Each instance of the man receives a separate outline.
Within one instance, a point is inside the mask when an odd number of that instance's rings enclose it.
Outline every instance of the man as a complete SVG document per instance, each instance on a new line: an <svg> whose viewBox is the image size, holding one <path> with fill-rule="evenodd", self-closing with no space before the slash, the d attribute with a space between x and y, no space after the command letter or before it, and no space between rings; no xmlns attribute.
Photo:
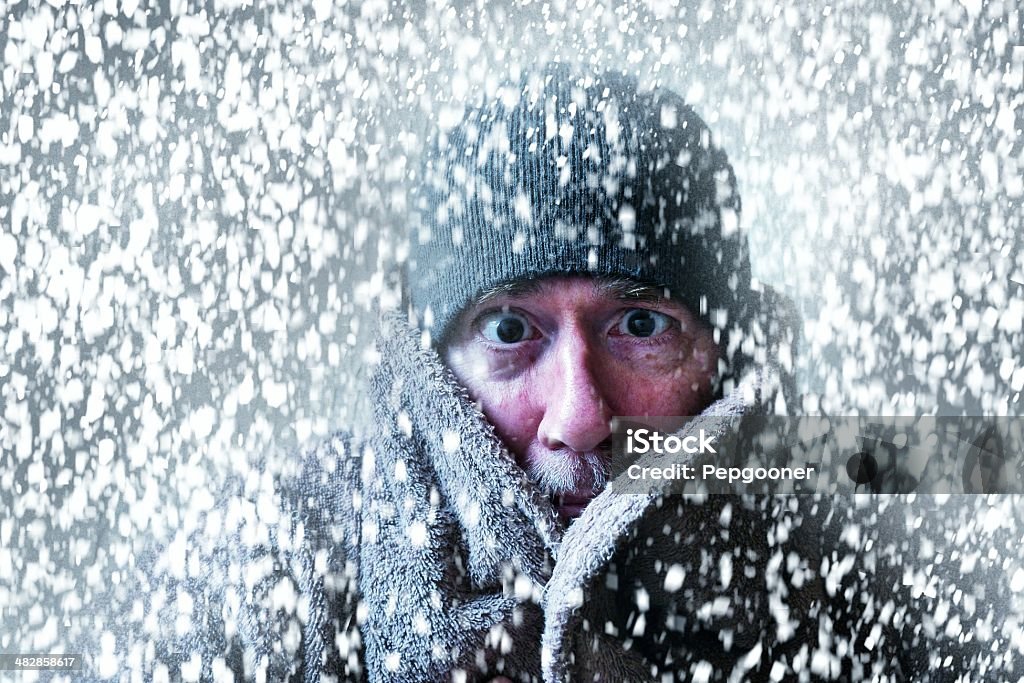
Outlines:
<svg viewBox="0 0 1024 683"><path fill-rule="evenodd" d="M205 679L227 672L274 680L591 680L850 678L893 675L909 660L904 606L886 612L900 555L871 552L872 577L852 568L862 547L839 542L841 514L816 497L712 496L704 500L606 491L612 416L737 415L793 400L779 371L794 339L770 296L754 291L734 174L698 116L671 92L642 92L625 76L582 76L551 66L473 110L431 148L418 187L418 215L409 242L407 314L383 316L369 391L375 414L363 440L340 434L306 457L298 479L280 483L275 497L260 496L253 481L230 492L205 525L229 540L208 552L193 540L184 562L162 552L140 558L138 565L155 576L145 608L149 632L157 635L154 673Z"/></svg>
<svg viewBox="0 0 1024 683"><path fill-rule="evenodd" d="M745 237L736 229L739 200L732 170L699 117L670 93L641 94L630 80L614 76L586 79L554 66L475 110L436 142L422 178L407 270L411 314L425 334L414 334L393 317L383 328L375 377L376 425L389 432L372 449L375 471L362 513L373 520L370 544L363 534L363 570L381 575L372 585L402 586L401 591L363 591L368 610L362 628L370 673L384 675L390 662L399 678L444 678L453 668L472 678L502 673L513 678L604 675L637 680L687 664L654 661L672 648L651 647L655 659L628 645L639 613L629 606L609 604L597 611L603 621L574 634L579 611L553 609L559 601L585 588L596 603L615 599L589 585L609 575L605 554L655 516L641 499L600 495L608 474L611 417L701 414L754 356L752 343L740 350L745 329L762 322L751 280ZM564 523L583 515L579 523L613 535L600 544L597 532L568 543ZM394 549L409 543L410 534L418 559L396 562ZM640 575L624 575L621 586L627 592ZM598 651L585 631L606 639ZM739 411L742 402L730 396L727 411ZM422 625L422 642L404 636ZM673 547L664 559L686 560ZM549 588L562 582L566 591L552 596Z"/></svg>

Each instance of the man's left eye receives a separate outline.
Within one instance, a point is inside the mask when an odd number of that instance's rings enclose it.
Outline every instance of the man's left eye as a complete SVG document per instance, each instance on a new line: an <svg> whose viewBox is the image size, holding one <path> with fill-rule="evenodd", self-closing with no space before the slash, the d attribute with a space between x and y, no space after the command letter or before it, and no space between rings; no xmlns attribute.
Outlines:
<svg viewBox="0 0 1024 683"><path fill-rule="evenodd" d="M665 331L671 324L673 320L670 316L646 309L633 309L626 312L618 324L617 331L621 334L644 338L657 336Z"/></svg>

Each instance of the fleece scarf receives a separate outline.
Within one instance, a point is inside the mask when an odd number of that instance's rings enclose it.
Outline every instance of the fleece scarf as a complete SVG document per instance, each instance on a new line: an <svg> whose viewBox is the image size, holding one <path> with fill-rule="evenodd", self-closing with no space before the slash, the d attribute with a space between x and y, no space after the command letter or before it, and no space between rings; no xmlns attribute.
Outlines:
<svg viewBox="0 0 1024 683"><path fill-rule="evenodd" d="M720 655L712 664L731 668L739 653L746 668L761 665L760 642L768 624L776 632L763 583L768 556L764 506L732 495L685 500L655 492L627 495L607 491L596 498L566 532L547 498L528 481L481 412L433 351L421 347L420 335L398 316L383 319L377 351L381 360L371 381L377 431L363 457L360 586L367 613L362 629L368 673L373 680L451 680L452 672L474 681L501 674L517 680L644 680L679 667L686 634L726 638L710 649ZM707 410L706 417L738 416L764 400L748 383ZM667 640L655 629L670 629L675 635Z"/></svg>
<svg viewBox="0 0 1024 683"><path fill-rule="evenodd" d="M363 457L362 480L363 503L360 554L360 588L368 613L362 628L367 669L371 680L452 680L453 672L474 681L484 674L526 678L539 676L542 611L533 597L547 583L562 533L551 503L532 486L469 397L433 352L420 347L420 336L402 320L394 317L383 320L377 350L381 361L371 381L377 431Z"/></svg>

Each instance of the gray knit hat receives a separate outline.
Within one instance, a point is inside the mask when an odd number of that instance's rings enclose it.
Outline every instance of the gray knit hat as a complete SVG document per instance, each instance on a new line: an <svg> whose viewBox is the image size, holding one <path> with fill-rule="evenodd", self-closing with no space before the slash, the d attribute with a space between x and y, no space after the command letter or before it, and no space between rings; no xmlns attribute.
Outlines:
<svg viewBox="0 0 1024 683"><path fill-rule="evenodd" d="M725 154L712 145L708 127L677 95L663 90L639 93L636 81L619 73L585 77L551 64L510 91L516 93L467 110L461 122L430 144L415 198L407 281L411 311L421 327L431 330L434 341L442 340L457 315L482 292L499 284L522 278L565 273L624 276L665 288L693 312L721 330L742 323L748 314L751 276L747 240L737 227L740 203L734 174Z"/></svg>

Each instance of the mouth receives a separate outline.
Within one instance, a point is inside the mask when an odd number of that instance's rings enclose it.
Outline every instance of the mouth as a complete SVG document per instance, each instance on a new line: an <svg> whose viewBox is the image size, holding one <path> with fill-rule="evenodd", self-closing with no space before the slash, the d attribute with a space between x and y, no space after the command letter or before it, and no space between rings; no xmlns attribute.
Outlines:
<svg viewBox="0 0 1024 683"><path fill-rule="evenodd" d="M580 516L585 508L593 499L597 494L593 492L589 492L584 494L573 494L565 493L557 494L552 497L552 502L560 517L567 521L572 520Z"/></svg>

